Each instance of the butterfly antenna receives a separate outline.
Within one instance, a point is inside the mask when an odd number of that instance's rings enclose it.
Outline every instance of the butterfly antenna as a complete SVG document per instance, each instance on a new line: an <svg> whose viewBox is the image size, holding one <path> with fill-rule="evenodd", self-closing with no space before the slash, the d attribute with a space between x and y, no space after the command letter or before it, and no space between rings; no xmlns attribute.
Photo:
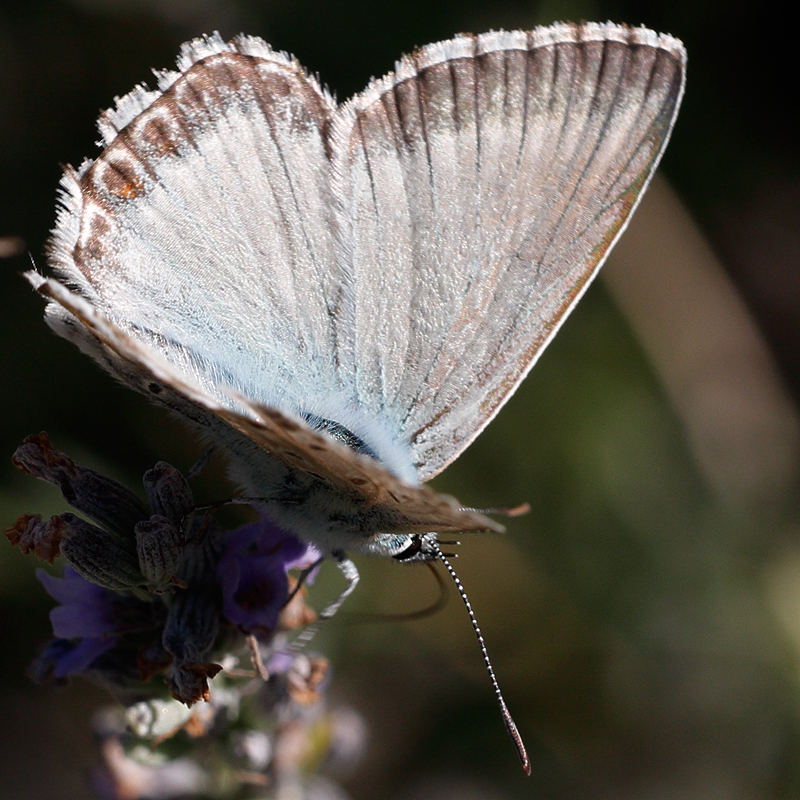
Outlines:
<svg viewBox="0 0 800 800"><path fill-rule="evenodd" d="M465 606L477 638L490 680L494 689L500 708L504 723L514 743L526 775L531 776L531 768L528 756L520 734L515 723L508 710L494 672L483 637L473 610L465 590L454 569L437 545L433 545L437 557L444 565L453 580Z"/></svg>

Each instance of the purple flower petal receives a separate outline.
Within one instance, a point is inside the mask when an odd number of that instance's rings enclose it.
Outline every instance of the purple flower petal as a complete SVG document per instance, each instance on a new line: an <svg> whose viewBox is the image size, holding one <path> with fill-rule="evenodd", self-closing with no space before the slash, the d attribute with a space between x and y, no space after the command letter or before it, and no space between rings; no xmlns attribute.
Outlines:
<svg viewBox="0 0 800 800"><path fill-rule="evenodd" d="M305 569L317 562L322 558L322 554L317 549L314 545L308 544L304 552L297 558L285 565L285 569ZM313 584L315 578L319 571L319 566L316 566L305 579L305 584Z"/></svg>
<svg viewBox="0 0 800 800"><path fill-rule="evenodd" d="M83 673L100 656L116 644L118 638L112 635L115 630L116 621L112 601L114 593L86 580L68 565L62 578L55 577L42 570L37 570L37 577L51 597L61 603L49 613L56 638L39 659L39 668L44 669L57 679Z"/></svg>
<svg viewBox="0 0 800 800"><path fill-rule="evenodd" d="M267 669L270 674L282 673L286 673L291 666L294 660L295 655L284 652L278 651L271 656L266 665Z"/></svg>
<svg viewBox="0 0 800 800"><path fill-rule="evenodd" d="M59 657L53 668L53 677L60 678L81 674L86 671L97 658L115 645L117 641L116 637L111 636L104 638L84 638L70 650Z"/></svg>
<svg viewBox="0 0 800 800"><path fill-rule="evenodd" d="M288 595L287 569L306 556L309 547L267 519L263 516L258 522L245 525L229 534L224 551L218 565L217 572L222 587L223 613L228 620L247 631L268 633L274 630L281 609Z"/></svg>
<svg viewBox="0 0 800 800"><path fill-rule="evenodd" d="M67 565L62 579L49 574L43 570L37 570L37 577L51 597L61 603L49 613L55 636L67 639L83 637L102 638L115 631L115 618L112 603L113 593L86 580L73 569Z"/></svg>

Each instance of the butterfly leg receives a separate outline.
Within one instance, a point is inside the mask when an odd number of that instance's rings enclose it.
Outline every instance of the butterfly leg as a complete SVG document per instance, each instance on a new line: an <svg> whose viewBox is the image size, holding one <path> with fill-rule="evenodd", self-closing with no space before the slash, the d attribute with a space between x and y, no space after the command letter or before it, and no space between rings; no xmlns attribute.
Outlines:
<svg viewBox="0 0 800 800"><path fill-rule="evenodd" d="M309 566L302 570L298 578L297 583L288 596L283 605L284 608L291 602L305 583L309 575L325 560L324 557L320 557Z"/></svg>
<svg viewBox="0 0 800 800"><path fill-rule="evenodd" d="M333 617L343 603L355 589L359 581L360 577L359 573L353 561L349 559L343 551L335 551L332 555L337 561L337 565L348 582L347 586L334 601L329 604L320 614L320 620L325 620Z"/></svg>
<svg viewBox="0 0 800 800"><path fill-rule="evenodd" d="M291 648L296 651L302 649L314 637L321 626L325 621L333 617L344 602L356 588L360 578L359 572L352 560L348 558L343 551L333 551L332 556L337 560L337 565L349 583L338 596L321 611L316 622L303 630L292 643Z"/></svg>
<svg viewBox="0 0 800 800"><path fill-rule="evenodd" d="M254 634L250 634L246 638L247 645L250 653L251 662L254 668L256 675L265 681L269 680L270 675L262 659L261 653L258 640Z"/></svg>

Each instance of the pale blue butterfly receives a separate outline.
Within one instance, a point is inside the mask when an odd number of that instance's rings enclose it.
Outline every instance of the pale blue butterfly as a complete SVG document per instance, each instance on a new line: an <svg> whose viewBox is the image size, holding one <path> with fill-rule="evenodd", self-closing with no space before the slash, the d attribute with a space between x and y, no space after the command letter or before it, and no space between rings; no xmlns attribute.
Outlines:
<svg viewBox="0 0 800 800"><path fill-rule="evenodd" d="M50 264L63 283L28 272L29 281L48 299L46 321L121 380L193 421L229 454L234 478L282 524L338 561L351 585L325 613L332 613L358 579L347 551L383 555L402 561L443 560L437 533L503 529L495 521L421 485L455 459L483 429L519 385L598 271L646 187L667 143L682 98L686 58L681 43L667 35L609 24L558 24L551 27L459 37L424 47L396 64L396 70L341 106L294 60L245 35L226 43L217 35L184 44L176 71L158 72L158 90L137 87L100 118L104 152L63 176L61 207L50 247ZM527 768L527 757L491 674L505 718Z"/></svg>

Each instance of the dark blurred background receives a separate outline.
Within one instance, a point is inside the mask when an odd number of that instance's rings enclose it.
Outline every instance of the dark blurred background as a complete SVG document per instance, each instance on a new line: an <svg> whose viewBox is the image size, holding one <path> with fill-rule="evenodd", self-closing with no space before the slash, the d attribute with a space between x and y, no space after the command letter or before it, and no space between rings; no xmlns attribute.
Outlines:
<svg viewBox="0 0 800 800"><path fill-rule="evenodd" d="M15 472L7 459L25 435L45 429L60 450L136 486L145 470L161 457L186 470L201 449L173 420L112 380L43 325L40 302L18 276L32 260L41 267L61 166L95 155L97 113L159 68L172 66L181 42L203 32L253 33L295 56L343 99L391 68L399 54L461 31L530 27L562 19L591 19L643 24L681 37L689 51L688 91L660 176L607 268L521 389L483 436L434 485L474 506L531 502L532 513L509 523L506 536L466 536L457 565L483 627L501 684L531 753L534 777L524 779L502 725L469 623L455 596L445 611L425 621L365 625L336 618L316 644L335 664L330 702L349 704L363 713L372 734L363 763L343 784L354 800L509 800L513 798L791 798L800 796L800 536L797 500L800 379L800 164L796 120L797 61L771 5L748 7L708 0L542 0L410 0L390 4L365 0L3 0L0 10L0 473L0 521L5 528L22 512L58 513L66 508L56 492ZM33 686L25 667L48 635L50 601L33 577L34 561L0 544L0 775L5 800L89 797L83 778L95 757L87 720L108 696L80 681L61 691ZM362 583L349 609L397 613L418 608L437 596L428 571L362 559ZM317 601L337 588L335 573L315 587ZM214 469L204 485L215 500Z"/></svg>

